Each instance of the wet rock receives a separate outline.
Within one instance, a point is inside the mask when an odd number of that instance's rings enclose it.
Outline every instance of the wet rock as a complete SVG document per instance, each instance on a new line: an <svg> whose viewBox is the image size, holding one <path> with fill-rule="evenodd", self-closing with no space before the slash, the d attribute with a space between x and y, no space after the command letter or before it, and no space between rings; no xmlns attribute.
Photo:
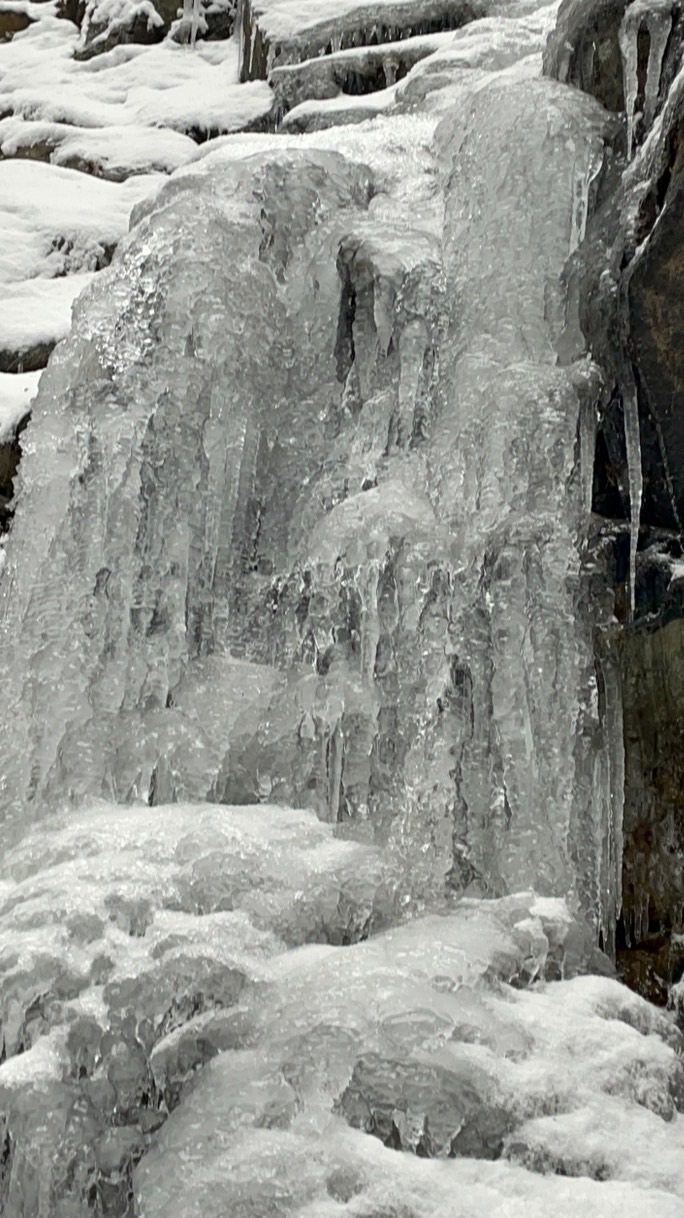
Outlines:
<svg viewBox="0 0 684 1218"><path fill-rule="evenodd" d="M16 434L0 443L0 533L8 528L13 513L11 506L14 493L14 480L18 470L21 457L21 450L20 435L28 421L28 414L21 424Z"/></svg>
<svg viewBox="0 0 684 1218"><path fill-rule="evenodd" d="M623 874L625 947L641 947L638 963L640 992L664 1002L677 960L663 937L678 929L684 883L684 810L682 799L684 768L681 752L681 727L684 708L684 621L681 617L658 630L640 630L622 639L622 656L626 770ZM629 969L638 968L636 959Z"/></svg>
<svg viewBox="0 0 684 1218"><path fill-rule="evenodd" d="M0 349L0 372L7 373L16 373L40 371L46 367L51 353L55 346L55 342L38 342L29 347Z"/></svg>
<svg viewBox="0 0 684 1218"><path fill-rule="evenodd" d="M286 22L285 30L272 10L277 6L267 0L242 0L236 21L240 29L241 47L240 80L266 79L273 67L361 46L378 45L421 35L457 29L489 12L489 0L421 0L411 3L385 3L378 9L372 4L362 4L322 19L320 9L314 9L293 27Z"/></svg>
<svg viewBox="0 0 684 1218"><path fill-rule="evenodd" d="M411 1152L420 1157L471 1157L495 1159L501 1155L505 1137L512 1125L511 1115L488 1097L486 1082L474 1071L464 1068L462 1073L437 1066L386 1058L378 1054L368 1054L356 1062L350 1083L336 1104L336 1109L353 1127L362 1129L383 1141L389 1147Z"/></svg>
<svg viewBox="0 0 684 1218"><path fill-rule="evenodd" d="M357 97L383 90L404 77L413 66L432 52L433 46L427 38L417 38L388 44L352 49L292 64L273 68L268 80L275 92L277 110L283 114L303 102L315 99L331 99L341 93L351 97Z"/></svg>
<svg viewBox="0 0 684 1218"><path fill-rule="evenodd" d="M684 352L680 341L684 322L684 245L682 241L682 218L684 206L684 104L669 130L668 140L672 151L671 163L654 185L655 191L665 196L658 217L645 245L629 274L627 291L631 356L638 379L641 416L657 434L660 452L651 444L646 458L653 456L644 469L649 496L658 506L658 517L653 523L680 526L684 516Z"/></svg>
<svg viewBox="0 0 684 1218"><path fill-rule="evenodd" d="M560 8L556 27L549 39L544 56L544 70L546 74L592 94L609 110L623 111L625 106L622 61L619 43L619 32L624 13L631 0L565 0Z"/></svg>
<svg viewBox="0 0 684 1218"><path fill-rule="evenodd" d="M113 19L106 4L100 5L97 0L84 4L82 0L64 0L60 14L66 16L83 30L83 42L76 54L77 58L85 60L112 50L115 46L132 43L149 45L162 41L170 32L182 7L177 0L155 0L154 4L148 3L129 6L124 18ZM229 38L233 32L237 0L215 0L201 6L198 36L213 39ZM188 32L180 22L177 35L181 41L187 40Z"/></svg>

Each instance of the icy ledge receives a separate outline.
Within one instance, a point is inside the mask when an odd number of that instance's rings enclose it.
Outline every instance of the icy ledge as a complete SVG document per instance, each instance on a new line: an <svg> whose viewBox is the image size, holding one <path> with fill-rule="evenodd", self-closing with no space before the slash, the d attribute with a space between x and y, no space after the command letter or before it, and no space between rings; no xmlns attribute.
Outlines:
<svg viewBox="0 0 684 1218"><path fill-rule="evenodd" d="M465 901L390 929L403 883L378 850L338 839L311 814L283 809L182 805L124 809L100 805L43 827L7 856L0 877L0 1014L3 1038L0 1103L4 1116L0 1209L5 1218L78 1218L96 1212L170 1218L397 1215L414 1218L501 1215L610 1215L681 1215L684 1085L679 1033L671 1020L607 976L579 976L601 960L562 902L521 894L497 901Z"/></svg>

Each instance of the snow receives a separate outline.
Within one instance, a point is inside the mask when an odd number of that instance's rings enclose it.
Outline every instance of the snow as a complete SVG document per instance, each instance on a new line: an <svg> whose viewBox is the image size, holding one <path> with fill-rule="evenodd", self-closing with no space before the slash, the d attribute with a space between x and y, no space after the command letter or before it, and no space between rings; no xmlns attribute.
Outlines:
<svg viewBox="0 0 684 1218"><path fill-rule="evenodd" d="M237 88L237 47L233 41L197 45L193 50L170 39L151 47L119 47L85 64L70 57L74 47L73 39L61 48L61 54L48 55L52 40L48 33L28 31L22 40L14 39L9 46L6 65L0 81L0 104L9 105L15 115L51 123L64 123L85 128L136 127L138 139L145 128L162 126L181 131L229 131L268 112L273 98L265 82L256 82L245 91Z"/></svg>
<svg viewBox="0 0 684 1218"><path fill-rule="evenodd" d="M156 172L170 173L193 157L197 145L186 135L166 128L125 125L96 128L74 128L71 124L25 120L19 116L0 120L0 150L5 157L12 157L44 145L48 151L47 158L52 164L75 168L74 162L82 163L101 177L119 181L133 174Z"/></svg>
<svg viewBox="0 0 684 1218"><path fill-rule="evenodd" d="M360 122L392 106L396 94L396 85L376 93L353 96L340 93L336 97L302 102L287 113L283 121L282 130L297 130L303 123L307 129L315 129L316 124L328 126L335 123L354 121L357 114Z"/></svg>
<svg viewBox="0 0 684 1218"><path fill-rule="evenodd" d="M0 280L10 284L34 278L79 274L95 270L127 230L132 207L163 180L161 175L138 175L122 183L107 182L82 173L29 160L0 159L0 222L5 239L0 252Z"/></svg>
<svg viewBox="0 0 684 1218"><path fill-rule="evenodd" d="M335 4L327 0L253 0L251 7L261 29L270 39L286 39L295 37L314 27L326 24L333 26L350 17L356 19L359 25L372 24L387 11L395 15L403 12L419 22L420 5L416 6L415 0L366 0L336 0ZM491 5L487 0L480 0L474 6L478 16L483 16ZM465 6L460 0L456 0L456 8Z"/></svg>
<svg viewBox="0 0 684 1218"><path fill-rule="evenodd" d="M64 338L69 333L72 303L94 278L92 274L85 273L54 279L37 278L24 282L6 284L3 293L3 310L0 316L0 349L7 350L25 351L39 344L52 344Z"/></svg>
<svg viewBox="0 0 684 1218"><path fill-rule="evenodd" d="M0 443L6 443L15 434L17 426L28 413L32 402L37 392L41 372L20 373L0 373ZM0 347L4 346L2 336L2 328L0 322Z"/></svg>
<svg viewBox="0 0 684 1218"><path fill-rule="evenodd" d="M399 876L378 849L340 840L310 813L266 806L243 808L198 804L124 808L101 803L51 819L6 854L0 874L0 1009L7 1057L0 1066L0 1096L12 1130L21 1122L23 1155L11 1166L16 1188L28 1162L41 1163L47 1184L61 1173L61 1152L41 1142L56 1104L70 1105L83 1083L70 1080L98 1043L110 1085L90 1109L90 1132L111 1125L110 1103L127 1110L150 1069L163 1100L197 1075L135 1171L140 1218L187 1218L249 1207L262 1214L277 1180L279 1212L302 1218L342 1213L365 1215L382 1205L408 1205L419 1218L467 1218L475 1212L503 1218L591 1213L618 1218L677 1217L684 1197L681 1173L684 1127L671 1099L682 1079L674 1021L608 977L575 976L561 983L523 980L530 922L549 943L570 945L581 931L563 902L521 893L499 901L470 900L384 930L383 919L394 918ZM472 1119L463 1098L478 1094L478 1137L500 1128L500 1161L479 1157L424 1160L410 1152L411 1131L427 1119L456 1138ZM355 1113L354 1086L381 1121L388 1102L406 1145L402 1153L386 1148ZM56 1026L32 1020L31 1003L59 974L64 992ZM131 1053L123 1015L135 1011L138 1048ZM231 1046L217 1055L197 1074L207 1045ZM205 1008L198 1010L197 978L206 978ZM99 1039L109 1027L121 1029L118 1039ZM96 969L105 960L104 983Z"/></svg>

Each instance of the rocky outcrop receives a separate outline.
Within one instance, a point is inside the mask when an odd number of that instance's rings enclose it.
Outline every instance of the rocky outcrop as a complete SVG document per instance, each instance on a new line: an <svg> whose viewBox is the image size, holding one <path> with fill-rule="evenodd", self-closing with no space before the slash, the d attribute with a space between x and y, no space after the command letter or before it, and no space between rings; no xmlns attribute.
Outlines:
<svg viewBox="0 0 684 1218"><path fill-rule="evenodd" d="M366 46L273 68L268 79L275 93L277 110L281 115L303 102L314 99L332 99L341 94L357 97L383 90L405 77L412 67L436 49L435 43L425 37L373 46Z"/></svg>
<svg viewBox="0 0 684 1218"><path fill-rule="evenodd" d="M295 22L284 3L279 7L277 0L241 0L236 21L241 41L240 80L267 79L272 68L356 47L377 45L458 28L488 13L491 0L397 0L393 3L383 3L380 8L372 3L350 2L322 18L320 6L312 4L299 13Z"/></svg>
<svg viewBox="0 0 684 1218"><path fill-rule="evenodd" d="M662 75L661 103L678 66L683 37L678 22L680 11L680 0L564 0L560 8L556 27L548 41L544 57L544 69L547 74L593 95L609 110L624 114L630 99L626 98L626 73L632 71L636 76L637 89L632 103L635 112L643 115L644 94L649 70L655 70L655 53L649 66L652 42L659 40L658 75ZM625 63L625 46L631 39L633 60L630 66Z"/></svg>
<svg viewBox="0 0 684 1218"><path fill-rule="evenodd" d="M58 14L73 22L82 30L82 42L76 53L78 58L86 60L109 51L118 45L132 43L147 45L161 42L176 25L178 39L185 40L189 35L186 23L177 21L183 6L176 0L112 0L59 0ZM237 0L212 0L201 5L197 29L198 36L212 39L230 38L234 28Z"/></svg>
<svg viewBox="0 0 684 1218"><path fill-rule="evenodd" d="M654 1000L664 1003L683 966L681 913L684 902L684 774L679 763L684 712L682 525L684 518L684 361L680 344L684 325L684 247L681 228L684 205L684 81L673 78L680 59L684 25L679 3L606 0L596 3L571 0L561 6L558 28L547 44L545 70L596 96L608 108L625 115L615 136L613 163L597 183L597 206L572 272L579 285L581 323L604 376L597 434L593 494L593 511L614 521L610 544L605 546L610 528L589 548L613 596L614 614L624 625L603 638L619 669L624 727L625 784L622 916L618 926L618 960L623 977Z"/></svg>
<svg viewBox="0 0 684 1218"><path fill-rule="evenodd" d="M0 42L9 41L13 38L15 34L27 29L32 22L32 19L25 10L24 6L18 5L15 9L10 5L3 5L0 15Z"/></svg>

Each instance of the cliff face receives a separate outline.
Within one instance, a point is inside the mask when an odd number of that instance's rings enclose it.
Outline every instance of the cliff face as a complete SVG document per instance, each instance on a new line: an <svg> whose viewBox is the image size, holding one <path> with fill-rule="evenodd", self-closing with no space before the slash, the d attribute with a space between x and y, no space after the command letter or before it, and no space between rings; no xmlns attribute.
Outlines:
<svg viewBox="0 0 684 1218"><path fill-rule="evenodd" d="M584 88L616 111L626 107L628 122L616 149L618 169L626 155L627 167L614 174L588 231L584 264L578 267L584 330L604 371L604 392L594 480L594 507L602 516L631 521L632 613L624 597L622 615L629 618L611 644L619 656L625 717L625 846L621 965L632 982L663 1001L669 984L682 972L681 922L684 887L681 746L684 700L680 657L682 520L684 483L682 332L682 80L680 68L683 31L680 5L610 3L601 5L568 4L561 6L558 28L546 51L546 69ZM619 587L627 575L626 535L617 524L608 566L609 578Z"/></svg>

